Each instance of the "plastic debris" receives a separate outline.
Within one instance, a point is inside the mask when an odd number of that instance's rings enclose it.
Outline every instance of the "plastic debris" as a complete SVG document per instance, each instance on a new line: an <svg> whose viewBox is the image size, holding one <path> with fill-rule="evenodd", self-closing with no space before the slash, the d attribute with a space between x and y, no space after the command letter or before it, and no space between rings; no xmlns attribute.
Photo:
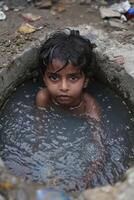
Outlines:
<svg viewBox="0 0 134 200"><path fill-rule="evenodd" d="M38 189L36 192L36 200L71 200L70 196L69 198L63 191L56 190L58 189L48 188L45 189L41 188L43 189Z"/></svg>
<svg viewBox="0 0 134 200"><path fill-rule="evenodd" d="M125 15L127 19L128 20L132 19L134 16L134 8L130 8L127 12L126 14L125 12Z"/></svg>
<svg viewBox="0 0 134 200"><path fill-rule="evenodd" d="M38 20L42 17L38 15L34 15L31 13L23 13L22 16L24 19L30 22L33 22Z"/></svg>
<svg viewBox="0 0 134 200"><path fill-rule="evenodd" d="M6 16L4 12L2 11L0 11L0 21L7 19L6 18Z"/></svg>
<svg viewBox="0 0 134 200"><path fill-rule="evenodd" d="M111 9L115 11L118 11L120 13L125 15L123 16L122 14L121 19L124 21L126 21L132 19L134 16L134 8L132 8L130 2L128 0L118 3L116 3L112 5L111 4Z"/></svg>
<svg viewBox="0 0 134 200"><path fill-rule="evenodd" d="M9 9L10 8L6 5L3 5L3 9L4 11L8 11Z"/></svg>
<svg viewBox="0 0 134 200"><path fill-rule="evenodd" d="M128 0L127 1L119 2L121 3L116 3L110 6L111 9L115 11L118 11L119 13L123 13L122 14L127 12L131 7L131 6Z"/></svg>
<svg viewBox="0 0 134 200"><path fill-rule="evenodd" d="M37 28L27 23L24 23L19 27L18 32L19 32L23 34L29 34L34 32L39 29L37 29Z"/></svg>
<svg viewBox="0 0 134 200"><path fill-rule="evenodd" d="M119 18L123 21L127 21L134 17L134 8L132 8L130 2L127 0L123 1L118 2L120 3L114 3L109 7L100 7L100 14L103 19L106 18L111 18L116 17L114 18ZM108 0L107 2L109 2ZM111 4L111 1L110 2Z"/></svg>

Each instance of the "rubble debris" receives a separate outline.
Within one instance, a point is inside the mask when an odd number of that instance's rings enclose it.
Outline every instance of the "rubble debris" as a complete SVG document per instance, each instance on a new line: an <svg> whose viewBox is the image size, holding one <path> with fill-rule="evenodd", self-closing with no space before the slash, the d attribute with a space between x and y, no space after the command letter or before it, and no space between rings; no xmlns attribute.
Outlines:
<svg viewBox="0 0 134 200"><path fill-rule="evenodd" d="M3 11L8 11L9 9L10 8L6 5L3 5Z"/></svg>
<svg viewBox="0 0 134 200"><path fill-rule="evenodd" d="M57 189L51 188L51 187L49 188L43 188L36 190L36 194L37 200L44 199L44 200L47 199L52 200L56 199L61 200L70 200L73 198L69 196L64 192Z"/></svg>
<svg viewBox="0 0 134 200"><path fill-rule="evenodd" d="M41 17L40 15L35 15L31 13L23 13L21 14L22 16L26 21L33 22L38 20L42 18Z"/></svg>
<svg viewBox="0 0 134 200"><path fill-rule="evenodd" d="M125 15L128 21L129 20L131 19L134 18L134 8L130 8L127 12L126 14L125 12Z"/></svg>
<svg viewBox="0 0 134 200"><path fill-rule="evenodd" d="M127 12L131 7L131 6L128 0L126 1L124 1L119 3L115 3L110 6L110 8L114 11L116 11L123 14Z"/></svg>
<svg viewBox="0 0 134 200"><path fill-rule="evenodd" d="M110 8L104 7L100 7L100 14L102 19L109 18L114 18L112 17L120 18L121 16L121 14L119 12L115 11Z"/></svg>
<svg viewBox="0 0 134 200"><path fill-rule="evenodd" d="M4 1L0 1L0 8L4 5Z"/></svg>
<svg viewBox="0 0 134 200"><path fill-rule="evenodd" d="M65 7L64 3L61 2L57 4L54 9L56 11L59 13L64 12L66 10Z"/></svg>
<svg viewBox="0 0 134 200"><path fill-rule="evenodd" d="M3 11L4 12L9 10L9 7L3 2L5 1L0 1L0 11Z"/></svg>
<svg viewBox="0 0 134 200"><path fill-rule="evenodd" d="M131 7L131 5L128 0L124 1L122 1L118 3L114 3L109 7L100 7L100 14L103 19L108 18L119 18L123 21L127 21L134 17L134 8Z"/></svg>
<svg viewBox="0 0 134 200"><path fill-rule="evenodd" d="M5 166L3 161L0 157L0 167L3 167L4 169Z"/></svg>
<svg viewBox="0 0 134 200"><path fill-rule="evenodd" d="M109 4L108 1L104 0L100 0L99 4L103 6L107 6Z"/></svg>
<svg viewBox="0 0 134 200"><path fill-rule="evenodd" d="M4 12L2 11L0 11L0 21L7 19L6 18L6 16Z"/></svg>
<svg viewBox="0 0 134 200"><path fill-rule="evenodd" d="M19 6L15 8L14 7L13 11L17 12L21 11L25 9L25 7L21 6Z"/></svg>
<svg viewBox="0 0 134 200"><path fill-rule="evenodd" d="M121 55L116 55L118 56L114 56L114 60L117 64L122 65L125 63L125 60L123 56Z"/></svg>
<svg viewBox="0 0 134 200"><path fill-rule="evenodd" d="M127 24L122 23L120 19L109 19L108 23L111 25L109 26L120 29L128 30L129 28L127 25Z"/></svg>
<svg viewBox="0 0 134 200"><path fill-rule="evenodd" d="M28 3L31 3L33 1L31 0L27 0Z"/></svg>
<svg viewBox="0 0 134 200"><path fill-rule="evenodd" d="M52 6L52 1L50 0L43 0L40 2L36 2L35 5L36 6L40 9L50 9Z"/></svg>
<svg viewBox="0 0 134 200"><path fill-rule="evenodd" d="M128 21L127 20L126 16L122 14L121 16L121 20L124 22Z"/></svg>
<svg viewBox="0 0 134 200"><path fill-rule="evenodd" d="M5 197L0 194L0 200L5 200Z"/></svg>
<svg viewBox="0 0 134 200"><path fill-rule="evenodd" d="M50 11L51 15L55 16L56 15L56 11L52 10Z"/></svg>
<svg viewBox="0 0 134 200"><path fill-rule="evenodd" d="M24 23L19 27L18 32L19 32L23 34L27 34L35 32L37 29L37 28L27 23Z"/></svg>
<svg viewBox="0 0 134 200"><path fill-rule="evenodd" d="M92 0L79 0L79 4L82 5L90 5Z"/></svg>
<svg viewBox="0 0 134 200"><path fill-rule="evenodd" d="M122 14L124 14L124 18L122 15L122 19L125 21L129 20L134 17L134 8L132 8L130 2L127 0L125 1L123 1L119 3L114 3L116 4L111 5L111 9L115 11L117 11Z"/></svg>

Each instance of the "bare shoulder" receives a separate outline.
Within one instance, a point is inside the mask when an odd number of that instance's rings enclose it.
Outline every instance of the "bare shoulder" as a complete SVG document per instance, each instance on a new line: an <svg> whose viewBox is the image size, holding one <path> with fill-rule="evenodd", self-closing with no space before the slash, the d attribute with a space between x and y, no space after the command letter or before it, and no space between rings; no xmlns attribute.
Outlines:
<svg viewBox="0 0 134 200"><path fill-rule="evenodd" d="M36 106L38 107L42 107L46 108L49 104L50 98L50 96L46 88L43 88L45 89L41 89L40 92L39 90L36 96Z"/></svg>
<svg viewBox="0 0 134 200"><path fill-rule="evenodd" d="M85 93L84 96L86 107L86 111L88 115L92 118L96 119L98 121L102 120L101 119L101 110L100 106L96 100L95 99L95 98L90 95L91 94Z"/></svg>

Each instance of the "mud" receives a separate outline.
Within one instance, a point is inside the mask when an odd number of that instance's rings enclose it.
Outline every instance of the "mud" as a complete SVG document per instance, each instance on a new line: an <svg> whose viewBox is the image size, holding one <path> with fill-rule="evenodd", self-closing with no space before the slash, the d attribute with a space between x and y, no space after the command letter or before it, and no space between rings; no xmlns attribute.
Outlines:
<svg viewBox="0 0 134 200"><path fill-rule="evenodd" d="M124 44L127 43L134 43L133 33L134 27L133 20L129 21L125 24L125 29L118 27L115 28L110 26L108 20L102 20L99 11L99 7L104 5L104 1L91 1L91 4L83 3L81 6L80 1L62 0L60 1L60 5L57 3L53 4L50 9L39 9L32 3L28 4L23 0L19 1L15 0L11 1L6 0L7 4L9 7L9 11L5 12L7 19L4 21L0 21L0 46L1 50L0 55L0 68L7 61L11 60L11 57L25 49L26 46L29 46L29 43L38 39L44 32L48 32L54 30L60 29L64 29L71 26L76 26L85 24L92 25L97 28L101 28L107 32L111 33L111 38L116 38L120 42ZM23 35L18 32L18 28L23 24L21 23L27 22L22 16L23 13L27 13L29 12L41 16L41 20L29 23L32 25L41 29L34 33L28 34ZM57 11L57 10L61 4L64 9L61 11Z"/></svg>

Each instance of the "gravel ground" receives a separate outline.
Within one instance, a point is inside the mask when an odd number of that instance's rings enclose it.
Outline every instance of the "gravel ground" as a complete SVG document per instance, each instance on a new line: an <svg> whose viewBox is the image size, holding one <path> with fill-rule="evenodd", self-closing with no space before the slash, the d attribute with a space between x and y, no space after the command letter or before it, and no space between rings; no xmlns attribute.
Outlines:
<svg viewBox="0 0 134 200"><path fill-rule="evenodd" d="M14 55L19 53L24 50L26 45L28 46L31 41L34 41L43 35L44 32L59 29L63 29L68 27L73 26L77 27L79 25L86 24L103 29L111 33L111 37L116 37L119 41L124 43L127 42L134 43L134 36L133 32L134 28L134 21L130 21L125 23L125 29L109 26L107 20L102 20L99 11L99 7L106 4L107 2L102 0L98 1L80 0L52 0L56 3L52 3L51 8L47 9L40 9L32 2L36 2L38 0L34 0L29 3L27 3L27 0L5 0L5 4L8 5L9 9L8 11L5 11L6 16L6 20L0 22L0 68L3 67L3 64L10 60ZM24 23L28 23L33 26L41 29L33 33L27 34L22 34L18 32L19 27ZM31 13L38 16L42 16L38 21L30 22L21 16L25 13ZM122 23L118 21L119 25Z"/></svg>

